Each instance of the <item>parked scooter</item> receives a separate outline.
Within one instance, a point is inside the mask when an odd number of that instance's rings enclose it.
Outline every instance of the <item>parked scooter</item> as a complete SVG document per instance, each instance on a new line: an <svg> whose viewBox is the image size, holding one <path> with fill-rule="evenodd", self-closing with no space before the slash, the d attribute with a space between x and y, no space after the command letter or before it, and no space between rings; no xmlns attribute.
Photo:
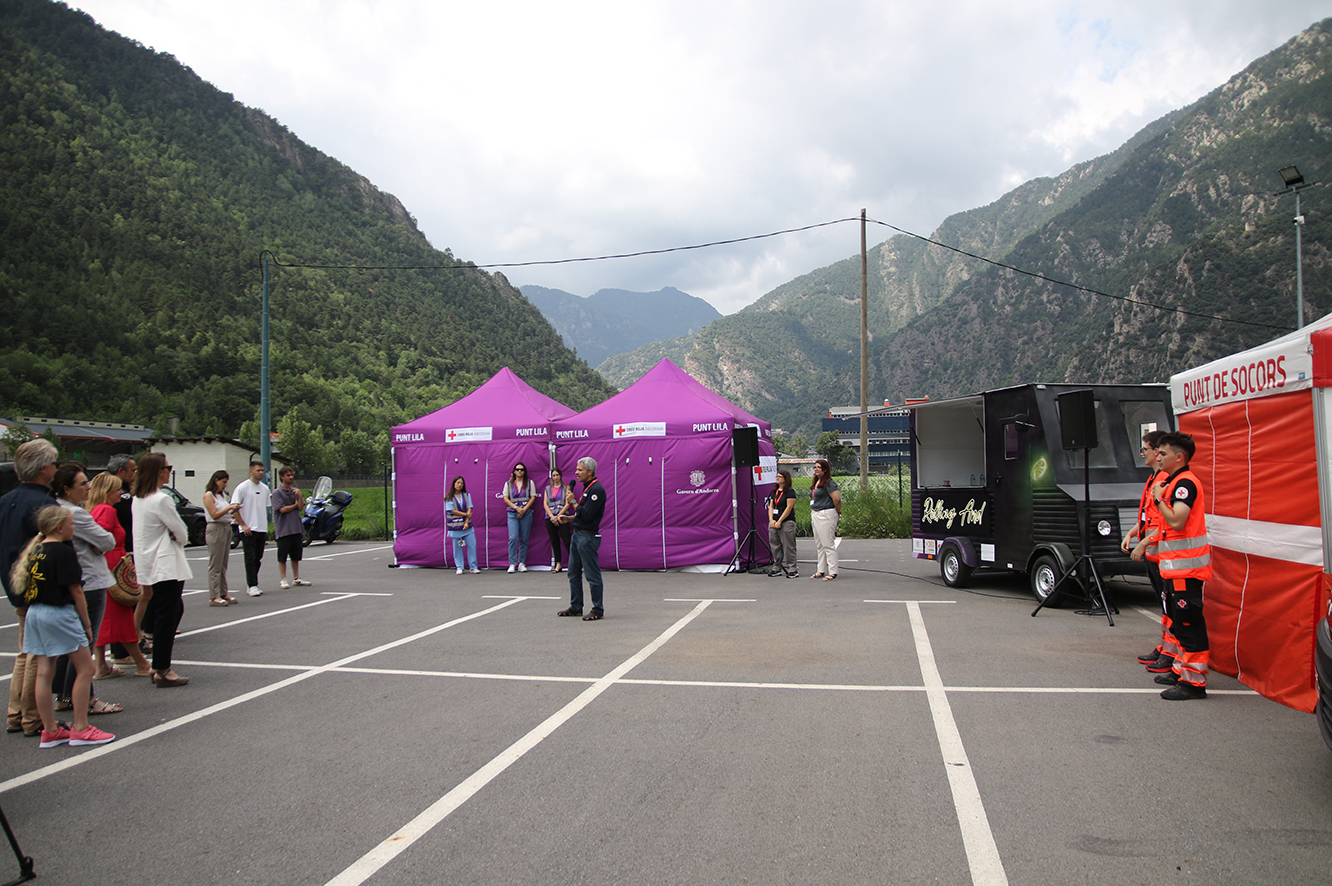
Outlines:
<svg viewBox="0 0 1332 886"><path fill-rule="evenodd" d="M328 543L335 541L342 529L344 511L353 499L352 494L345 490L332 491L332 480L326 476L322 476L317 480L315 488L306 506L302 520L303 538L303 546L307 546L316 540L321 539Z"/></svg>

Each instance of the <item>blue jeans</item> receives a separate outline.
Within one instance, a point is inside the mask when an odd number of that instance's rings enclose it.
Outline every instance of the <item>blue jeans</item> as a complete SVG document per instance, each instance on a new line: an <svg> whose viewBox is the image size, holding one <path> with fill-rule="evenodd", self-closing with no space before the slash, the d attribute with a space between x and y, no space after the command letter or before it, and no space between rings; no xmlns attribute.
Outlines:
<svg viewBox="0 0 1332 886"><path fill-rule="evenodd" d="M586 572L590 594L592 612L603 612L603 584L598 552L601 542L601 536L586 530L574 530L570 544L568 572L570 584L570 607L581 612L583 608L583 595L582 580L584 572Z"/></svg>
<svg viewBox="0 0 1332 886"><path fill-rule="evenodd" d="M469 565L468 569L477 569L476 537L474 528L469 528L465 530L451 530L447 533L452 540L455 566L462 569L465 557Z"/></svg>
<svg viewBox="0 0 1332 886"><path fill-rule="evenodd" d="M529 541L534 515L532 510L528 510L521 519L512 511L507 511L508 533L508 561L511 566L526 562L528 553Z"/></svg>

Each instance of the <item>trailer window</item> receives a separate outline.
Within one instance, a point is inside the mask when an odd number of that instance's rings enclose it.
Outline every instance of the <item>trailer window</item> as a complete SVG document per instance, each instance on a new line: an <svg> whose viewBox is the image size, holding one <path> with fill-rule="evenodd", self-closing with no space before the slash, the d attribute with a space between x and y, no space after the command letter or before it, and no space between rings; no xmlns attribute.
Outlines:
<svg viewBox="0 0 1332 886"><path fill-rule="evenodd" d="M1015 422L1009 422L1004 424L1004 456L1005 460L1016 460L1019 456L1019 435L1018 428Z"/></svg>
<svg viewBox="0 0 1332 886"><path fill-rule="evenodd" d="M1171 427L1168 413L1164 402L1158 400L1140 401L1126 401L1120 401L1128 438L1135 453L1145 433L1155 430L1169 431Z"/></svg>
<svg viewBox="0 0 1332 886"><path fill-rule="evenodd" d="M1095 468L1112 468L1118 466L1109 431L1109 426L1102 400L1096 398L1094 405L1098 445L1090 450L1090 467ZM1070 468L1082 470L1084 450L1064 450Z"/></svg>

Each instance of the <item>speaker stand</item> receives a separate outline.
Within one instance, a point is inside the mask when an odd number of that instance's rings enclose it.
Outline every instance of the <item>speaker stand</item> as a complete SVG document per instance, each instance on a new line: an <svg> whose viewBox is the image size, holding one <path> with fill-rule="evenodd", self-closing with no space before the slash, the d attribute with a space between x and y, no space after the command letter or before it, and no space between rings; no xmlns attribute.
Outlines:
<svg viewBox="0 0 1332 886"><path fill-rule="evenodd" d="M1083 610L1077 610L1077 614L1106 617L1110 627L1115 626L1111 611L1118 615L1119 610L1109 601L1090 550L1090 496L1089 489L1090 453L1091 447L1084 446L1082 450L1084 457L1084 494L1082 518L1080 525L1081 554L1070 570L1060 577L1044 600L1030 613L1033 617L1049 603L1057 599L1059 586L1074 575L1078 575L1081 595L1088 603L1090 608Z"/></svg>
<svg viewBox="0 0 1332 886"><path fill-rule="evenodd" d="M761 537L754 527L755 522L754 515L756 504L753 477L750 472L750 488L749 507L750 527L744 536L737 543L736 550L724 573L728 575L737 572L745 572L749 574L763 574L767 571L754 565L754 542L756 538L768 553L770 562L772 561L772 552L765 537ZM742 550L748 545L746 560L748 568L742 569L738 567Z"/></svg>

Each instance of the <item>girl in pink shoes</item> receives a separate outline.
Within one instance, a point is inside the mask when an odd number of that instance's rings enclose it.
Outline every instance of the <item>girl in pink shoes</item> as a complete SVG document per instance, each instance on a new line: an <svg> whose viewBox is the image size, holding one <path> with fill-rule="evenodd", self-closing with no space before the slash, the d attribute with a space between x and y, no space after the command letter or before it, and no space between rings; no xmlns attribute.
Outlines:
<svg viewBox="0 0 1332 886"><path fill-rule="evenodd" d="M66 654L76 674L72 689L73 723L69 728L56 721L52 695L45 691L38 692L36 701L43 727L40 738L40 747L103 745L116 737L88 724L88 707L94 664L89 648L91 628L82 589L82 573L75 551L70 543L74 533L73 514L58 505L42 508L37 517L39 533L16 562L11 577L11 587L21 591L28 606L22 652L35 658L38 686L49 686L57 657Z"/></svg>

